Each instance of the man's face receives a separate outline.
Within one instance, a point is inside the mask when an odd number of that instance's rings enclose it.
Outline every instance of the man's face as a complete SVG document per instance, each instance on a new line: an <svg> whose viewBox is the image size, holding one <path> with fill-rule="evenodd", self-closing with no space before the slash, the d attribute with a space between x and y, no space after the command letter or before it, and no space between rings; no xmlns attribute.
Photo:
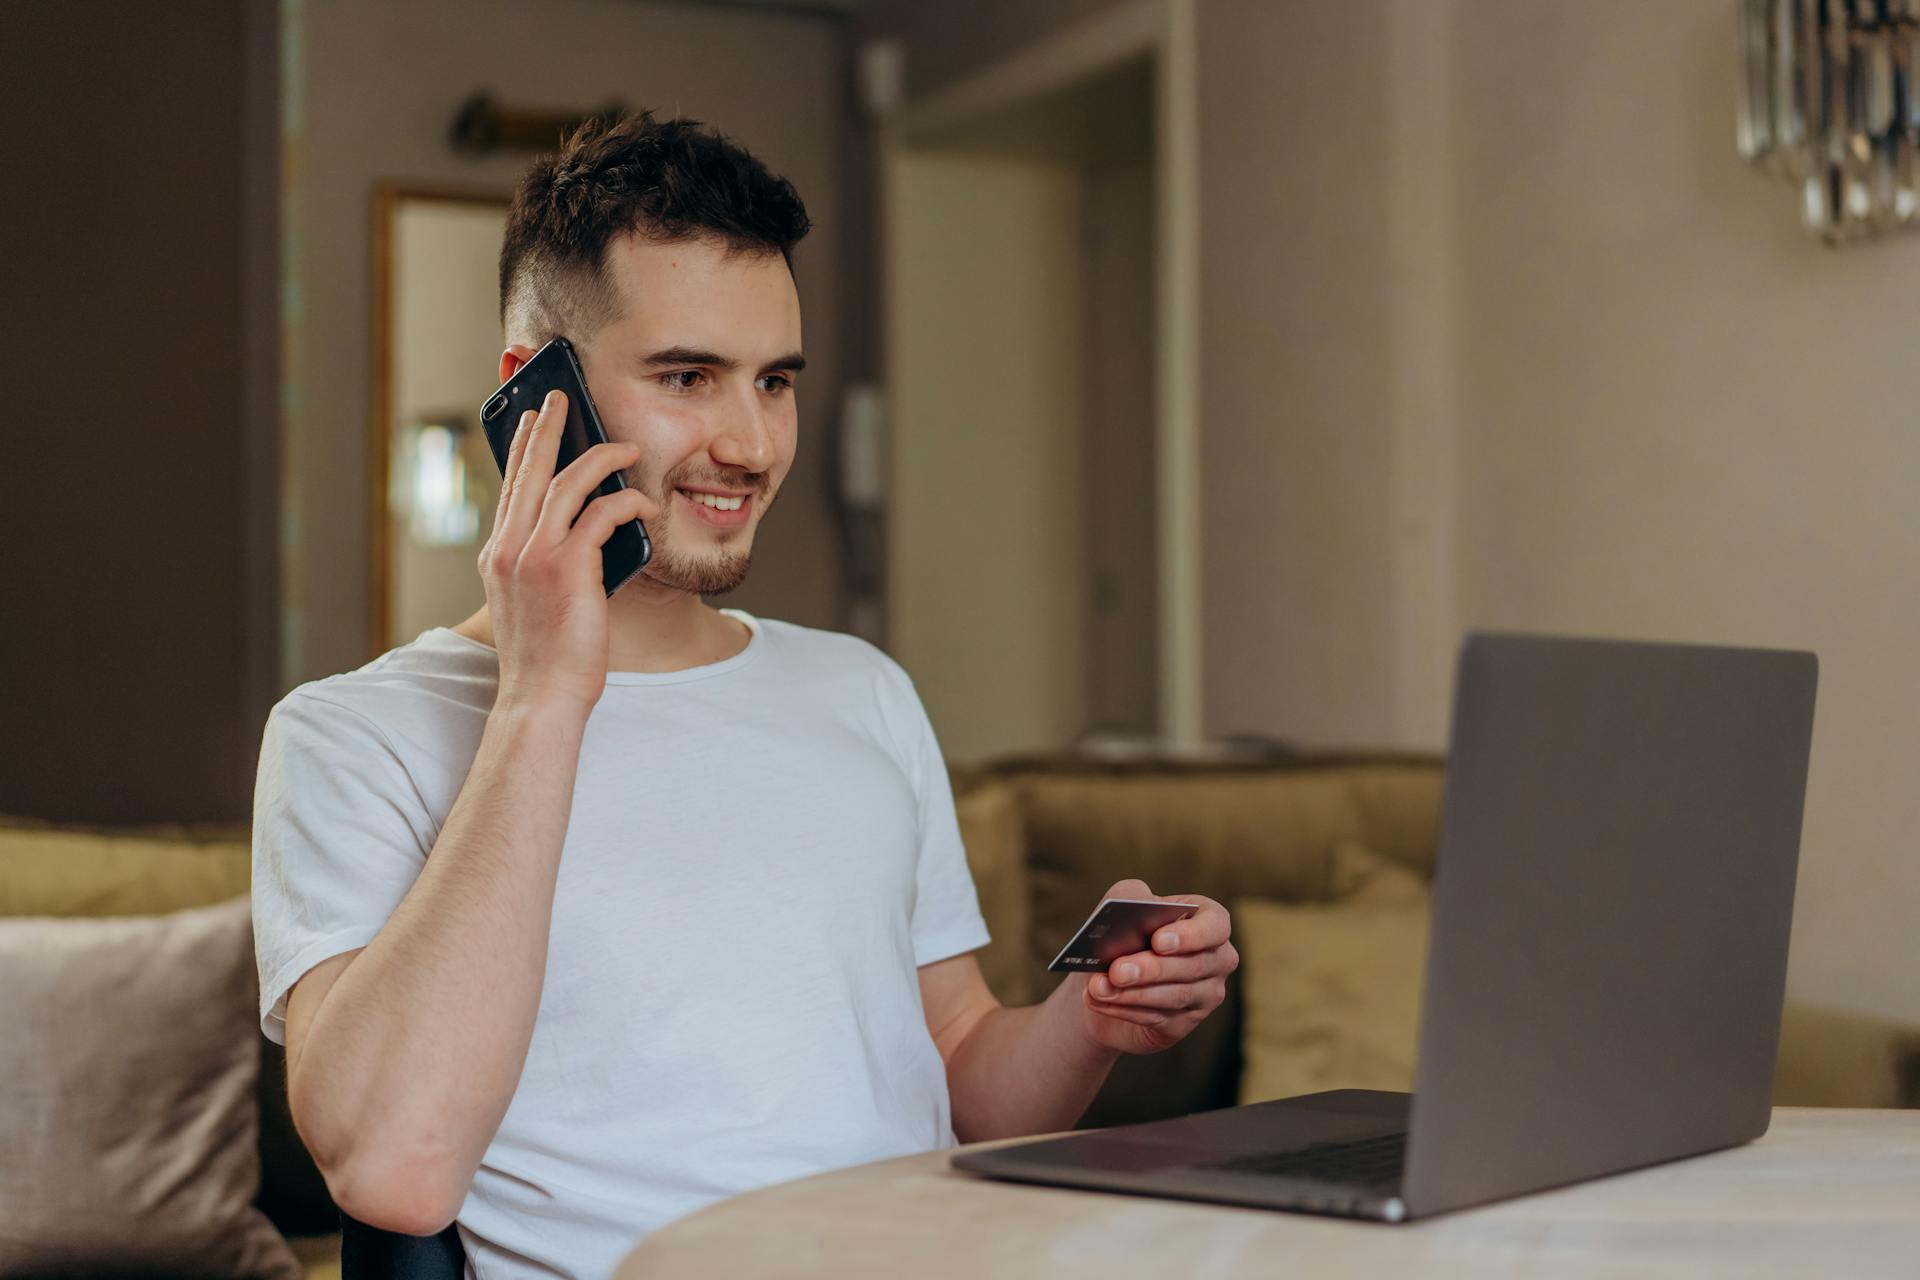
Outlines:
<svg viewBox="0 0 1920 1280"><path fill-rule="evenodd" d="M643 452L623 478L661 503L663 515L646 523L654 551L644 575L673 589L708 595L731 591L746 578L754 533L793 463L797 429L795 398L801 351L801 322L797 292L781 254L727 256L723 247L706 240L660 244L627 234L608 246L606 266L624 297L623 315L581 347L582 368L610 440L636 442Z"/></svg>

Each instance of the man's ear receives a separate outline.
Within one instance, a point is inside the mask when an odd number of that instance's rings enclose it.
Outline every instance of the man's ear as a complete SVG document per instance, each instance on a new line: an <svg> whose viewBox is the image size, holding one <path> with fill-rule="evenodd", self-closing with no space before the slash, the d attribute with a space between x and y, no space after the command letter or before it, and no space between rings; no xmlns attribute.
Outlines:
<svg viewBox="0 0 1920 1280"><path fill-rule="evenodd" d="M515 344L510 346L503 352L500 363L499 382L503 384L512 378L514 374L536 354L534 349L524 344Z"/></svg>

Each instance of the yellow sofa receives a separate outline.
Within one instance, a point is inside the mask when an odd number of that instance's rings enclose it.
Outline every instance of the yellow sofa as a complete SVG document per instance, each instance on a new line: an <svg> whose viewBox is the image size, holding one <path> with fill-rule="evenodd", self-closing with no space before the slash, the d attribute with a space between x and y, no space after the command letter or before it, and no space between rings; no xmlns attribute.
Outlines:
<svg viewBox="0 0 1920 1280"><path fill-rule="evenodd" d="M1223 901L1338 902L1355 887L1342 870L1355 848L1427 877L1432 869L1442 774L1439 760L1417 757L1295 759L1253 766L1095 765L1069 759L1024 758L952 771L963 835L993 942L980 956L989 983L1002 1000L1018 1004L1043 998L1058 979L1043 967L1113 881L1139 876L1157 892L1199 892ZM93 916L151 914L222 901L248 890L250 856L244 827L180 826L98 831L0 819L0 916ZM1780 1103L1863 1106L1920 1105L1920 1033L1873 1019L1790 1004L1786 1018L1776 1096ZM1189 1039L1165 1054L1123 1059L1081 1123L1090 1128L1234 1104L1241 1076L1245 969L1230 981L1228 1002ZM261 1208L290 1239L312 1278L339 1276L337 1214L292 1125L286 1103L282 1051L261 1037Z"/></svg>

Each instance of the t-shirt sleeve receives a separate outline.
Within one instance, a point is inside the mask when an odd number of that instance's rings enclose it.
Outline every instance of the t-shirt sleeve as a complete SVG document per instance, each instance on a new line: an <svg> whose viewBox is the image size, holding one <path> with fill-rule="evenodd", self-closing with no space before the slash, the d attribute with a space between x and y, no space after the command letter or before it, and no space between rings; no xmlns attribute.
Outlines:
<svg viewBox="0 0 1920 1280"><path fill-rule="evenodd" d="M359 711L297 689L272 708L264 731L256 778L252 828L252 903L262 1031L270 1040L284 1044L287 994L300 977L324 959L369 944L421 872L433 840L433 824L407 772L376 725Z"/></svg>
<svg viewBox="0 0 1920 1280"><path fill-rule="evenodd" d="M900 726L908 770L915 791L919 818L916 890L911 932L916 967L985 946L990 940L962 843L949 776L931 723L905 670L887 659L892 719Z"/></svg>

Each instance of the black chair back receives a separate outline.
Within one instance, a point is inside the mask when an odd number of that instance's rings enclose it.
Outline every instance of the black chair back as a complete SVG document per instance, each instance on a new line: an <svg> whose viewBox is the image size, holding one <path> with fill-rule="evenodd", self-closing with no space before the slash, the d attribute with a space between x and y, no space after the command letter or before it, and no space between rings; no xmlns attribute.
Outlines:
<svg viewBox="0 0 1920 1280"><path fill-rule="evenodd" d="M432 1236L412 1236L378 1229L341 1213L342 1242L342 1280L464 1280L466 1273L465 1253L455 1224Z"/></svg>

